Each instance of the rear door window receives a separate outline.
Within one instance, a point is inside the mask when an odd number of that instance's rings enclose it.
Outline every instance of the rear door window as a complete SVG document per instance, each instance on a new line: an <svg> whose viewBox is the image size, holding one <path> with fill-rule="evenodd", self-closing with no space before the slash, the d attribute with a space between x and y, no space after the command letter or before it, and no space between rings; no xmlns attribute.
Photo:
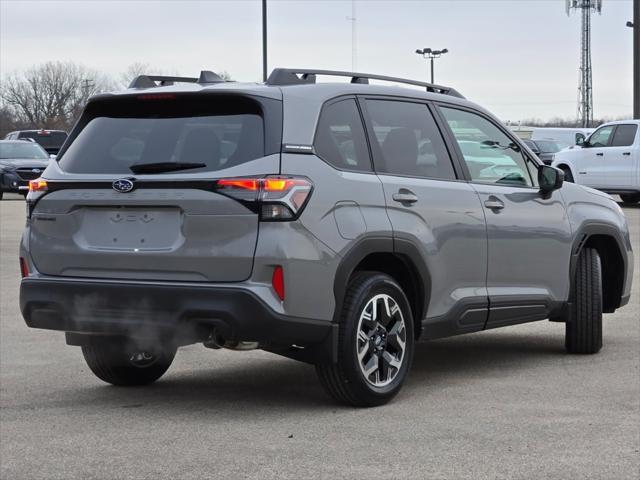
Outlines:
<svg viewBox="0 0 640 480"><path fill-rule="evenodd" d="M372 125L373 133L371 142L373 147L376 172L398 175L452 180L456 178L452 163L440 132L426 104L388 100L376 100L368 99L366 103L368 115Z"/></svg>
<svg viewBox="0 0 640 480"><path fill-rule="evenodd" d="M342 170L347 170L371 172L371 163L366 143L366 139L361 117L355 99L349 98L326 105L323 109L319 120L314 143L314 147L317 155L331 165Z"/></svg>
<svg viewBox="0 0 640 480"><path fill-rule="evenodd" d="M637 130L637 125L628 124L622 124L617 126L610 146L629 146L633 145L635 138Z"/></svg>
<svg viewBox="0 0 640 480"><path fill-rule="evenodd" d="M84 119L84 126L59 158L60 168L73 173L131 173L131 165L158 163L202 163L203 167L190 169L185 172L211 172L239 165L265 155L265 140L263 119L259 105L247 97L183 99L170 97L165 100L147 100L143 99L130 99L97 105L89 108Z"/></svg>

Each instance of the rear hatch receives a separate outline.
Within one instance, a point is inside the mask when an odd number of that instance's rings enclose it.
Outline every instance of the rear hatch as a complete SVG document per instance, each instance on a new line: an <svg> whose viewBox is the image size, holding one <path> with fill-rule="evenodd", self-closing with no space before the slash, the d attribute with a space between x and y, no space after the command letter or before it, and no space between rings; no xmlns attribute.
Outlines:
<svg viewBox="0 0 640 480"><path fill-rule="evenodd" d="M31 131L21 132L19 136L20 139L25 138L31 138L39 144L50 154L55 155L57 154L67 138L67 133L63 131L57 131L41 130L39 131Z"/></svg>
<svg viewBox="0 0 640 480"><path fill-rule="evenodd" d="M251 175L261 176L278 173L281 130L281 108L278 100L234 94L164 94L160 93L107 97L91 102L58 158L58 163L46 170L47 190L41 198L34 194L31 218L30 251L37 271L48 275L99 278L175 281L205 281L232 282L246 280L251 274L259 224L258 213L248 205L219 192L219 179Z"/></svg>

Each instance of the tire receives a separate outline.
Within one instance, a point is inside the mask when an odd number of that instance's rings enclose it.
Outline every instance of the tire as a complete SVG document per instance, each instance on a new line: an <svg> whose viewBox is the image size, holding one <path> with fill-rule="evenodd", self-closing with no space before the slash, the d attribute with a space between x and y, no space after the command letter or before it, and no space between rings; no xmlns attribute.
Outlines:
<svg viewBox="0 0 640 480"><path fill-rule="evenodd" d="M170 366L177 350L173 347L156 348L151 351L140 351L133 342L117 341L110 340L97 342L82 347L82 352L88 366L97 377L105 382L119 386L138 386L152 383L160 378Z"/></svg>
<svg viewBox="0 0 640 480"><path fill-rule="evenodd" d="M349 281L340 318L339 330L338 363L321 363L316 365L316 370L322 385L329 395L339 402L348 405L362 407L369 407L382 405L390 401L400 390L410 368L413 359L414 345L413 317L409 303L401 288L394 279L385 274L374 272L359 272ZM372 371L368 376L365 372L366 368Z"/></svg>
<svg viewBox="0 0 640 480"><path fill-rule="evenodd" d="M619 195L622 201L626 204L634 204L640 202L640 193L635 193L631 194L621 194Z"/></svg>
<svg viewBox="0 0 640 480"><path fill-rule="evenodd" d="M560 168L564 173L564 181L571 182L569 183L574 183L574 179L570 169L568 167L564 166L560 167Z"/></svg>
<svg viewBox="0 0 640 480"><path fill-rule="evenodd" d="M602 348L602 318L603 314L601 261L597 251L591 248L584 248L579 256L573 285L572 302L570 316L566 324L565 341L566 350L571 353L582 354L595 354Z"/></svg>

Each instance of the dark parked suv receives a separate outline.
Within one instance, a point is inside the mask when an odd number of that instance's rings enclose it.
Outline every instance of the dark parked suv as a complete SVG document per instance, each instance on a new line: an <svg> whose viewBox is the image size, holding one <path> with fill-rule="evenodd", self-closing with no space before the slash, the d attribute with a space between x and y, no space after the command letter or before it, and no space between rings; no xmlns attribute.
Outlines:
<svg viewBox="0 0 640 480"><path fill-rule="evenodd" d="M26 196L28 192L28 182L33 179L39 178L49 162L49 156L40 145L34 142L28 141L14 141L0 140L0 200L2 199L5 192L20 193Z"/></svg>
<svg viewBox="0 0 640 480"><path fill-rule="evenodd" d="M169 367L179 346L200 342L209 348L260 349L315 364L322 385L340 402L367 407L386 403L400 390L410 368L416 342L544 319L566 323L566 349L572 353L596 353L602 346L602 315L628 303L632 276L632 250L622 209L607 195L575 184L563 184L562 171L542 164L525 145L489 113L448 87L360 73L275 69L265 84L230 83L207 71L194 78L139 76L126 91L92 98L57 158L30 187L27 224L20 250L21 273L20 308L30 327L66 331L67 344L80 346L90 368L101 380L118 385L139 385L156 381ZM370 79L420 86L423 90L369 84ZM351 83L315 83L320 75L348 77Z"/></svg>
<svg viewBox="0 0 640 480"><path fill-rule="evenodd" d="M531 149L545 165L551 165L554 158L555 153L559 152L560 148L554 141L548 140L532 140L526 139L522 141Z"/></svg>
<svg viewBox="0 0 640 480"><path fill-rule="evenodd" d="M11 132L5 136L5 140L32 140L40 145L51 155L56 155L64 143L67 137L67 133L62 130L49 130L42 129L38 130L24 130Z"/></svg>

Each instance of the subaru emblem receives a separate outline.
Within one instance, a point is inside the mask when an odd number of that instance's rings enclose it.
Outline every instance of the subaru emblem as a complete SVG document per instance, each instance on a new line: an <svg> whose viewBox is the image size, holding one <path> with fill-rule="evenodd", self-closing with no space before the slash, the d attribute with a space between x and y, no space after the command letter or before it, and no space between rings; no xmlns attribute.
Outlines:
<svg viewBox="0 0 640 480"><path fill-rule="evenodd" d="M37 173L35 174L41 173L41 170L37 168L33 168L35 169L32 169L32 173Z"/></svg>
<svg viewBox="0 0 640 480"><path fill-rule="evenodd" d="M133 182L127 179L117 179L119 180L115 180L112 184L112 188L117 191L121 193L125 193L129 192L133 190L134 186Z"/></svg>

